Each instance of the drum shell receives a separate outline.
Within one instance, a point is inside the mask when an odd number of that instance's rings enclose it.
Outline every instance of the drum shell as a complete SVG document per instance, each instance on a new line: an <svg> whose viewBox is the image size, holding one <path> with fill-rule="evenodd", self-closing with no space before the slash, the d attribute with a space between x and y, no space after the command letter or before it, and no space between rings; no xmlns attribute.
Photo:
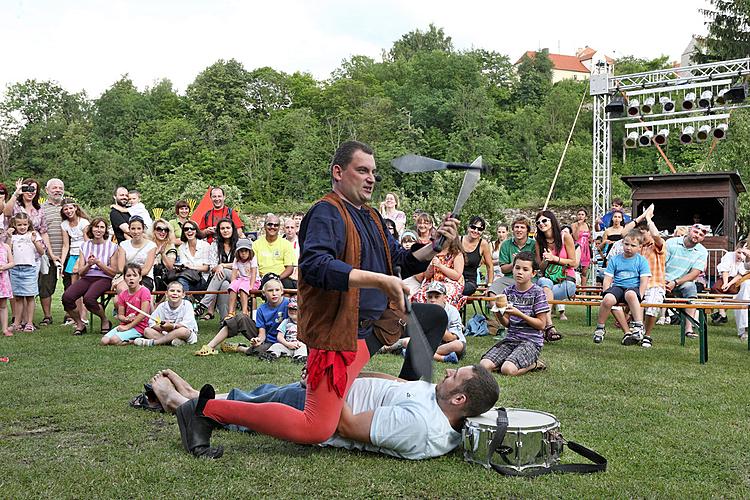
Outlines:
<svg viewBox="0 0 750 500"><path fill-rule="evenodd" d="M563 449L563 441L560 431L560 424L554 416L548 413L529 410L507 408L509 421L518 420L519 416L528 412L540 417L548 422L541 425L509 425L506 432L502 445L510 450L506 455L496 453L490 457L489 447L495 433L496 425L468 418L462 432L462 441L465 460L490 468L492 464L506 467L521 471L533 468L548 468L558 463Z"/></svg>

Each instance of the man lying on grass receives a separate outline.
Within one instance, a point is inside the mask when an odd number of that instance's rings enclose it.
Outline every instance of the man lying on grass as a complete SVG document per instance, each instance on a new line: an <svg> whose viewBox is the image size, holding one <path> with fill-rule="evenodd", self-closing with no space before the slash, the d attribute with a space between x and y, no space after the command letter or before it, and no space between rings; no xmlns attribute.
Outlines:
<svg viewBox="0 0 750 500"><path fill-rule="evenodd" d="M383 373L362 373L349 390L335 434L321 445L371 451L408 459L424 459L444 455L458 446L461 438L460 430L466 417L476 416L490 409L499 397L499 385L488 371L477 365L448 370L444 379L436 385L421 381L409 382ZM196 415L190 400L204 396L205 386L200 394L172 370L164 370L156 374L151 381L152 391L165 410L176 413L181 422L180 428L185 449L197 456L220 458L222 447L208 448L212 429L222 427L209 418ZM248 394L235 388L227 394L216 395L216 398L258 403L263 402L278 402L301 409L305 406L305 388L304 381L279 387L266 383ZM249 430L235 426L224 426L233 430Z"/></svg>

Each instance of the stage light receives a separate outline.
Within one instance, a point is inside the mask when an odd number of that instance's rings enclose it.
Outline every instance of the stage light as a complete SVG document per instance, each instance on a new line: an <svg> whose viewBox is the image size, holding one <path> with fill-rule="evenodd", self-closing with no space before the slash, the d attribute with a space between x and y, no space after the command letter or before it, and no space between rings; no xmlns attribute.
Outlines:
<svg viewBox="0 0 750 500"><path fill-rule="evenodd" d="M746 99L748 92L748 83L744 83L733 86L724 93L724 100L734 103L738 103L743 101Z"/></svg>
<svg viewBox="0 0 750 500"><path fill-rule="evenodd" d="M619 94L615 95L605 107L605 113L611 113L622 114L625 109L625 104L623 96Z"/></svg>
<svg viewBox="0 0 750 500"><path fill-rule="evenodd" d="M638 140L639 145L644 147L647 146L651 145L651 144L653 137L653 132L649 130L645 130L641 135Z"/></svg>
<svg viewBox="0 0 750 500"><path fill-rule="evenodd" d="M698 106L701 108L708 108L711 106L713 98L713 92L710 90L706 90L701 93L700 98L698 101Z"/></svg>
<svg viewBox="0 0 750 500"><path fill-rule="evenodd" d="M728 129L728 124L724 123L717 125L713 128L711 133L714 138L718 140L722 140L726 138L726 134Z"/></svg>
<svg viewBox="0 0 750 500"><path fill-rule="evenodd" d="M696 142L703 142L708 139L709 135L711 131L711 126L707 124L705 125L700 126L696 134Z"/></svg>
<svg viewBox="0 0 750 500"><path fill-rule="evenodd" d="M695 104L696 94L693 92L691 92L686 94L683 100L682 105L683 110L691 110L694 108Z"/></svg>
<svg viewBox="0 0 750 500"><path fill-rule="evenodd" d="M654 136L653 141L656 144L661 146L662 145L666 144L669 134L669 129L664 128L658 131L656 135Z"/></svg>
<svg viewBox="0 0 750 500"><path fill-rule="evenodd" d="M636 147L638 143L638 133L637 131L633 131L629 133L628 134L624 141L625 148L629 149L636 148Z"/></svg>
<svg viewBox="0 0 750 500"><path fill-rule="evenodd" d="M647 97L649 98L645 99L641 107L641 109L642 113L646 114L650 114L652 112L655 101L655 97Z"/></svg>
<svg viewBox="0 0 750 500"><path fill-rule="evenodd" d="M634 116L638 115L640 111L639 108L640 102L636 99L631 99L628 103L627 112L629 116Z"/></svg>
<svg viewBox="0 0 750 500"><path fill-rule="evenodd" d="M725 96L729 89L724 89L719 91L717 96L715 100L716 104L721 105L723 105L722 106L726 104L727 100Z"/></svg>
<svg viewBox="0 0 750 500"><path fill-rule="evenodd" d="M662 106L662 109L664 113L674 112L675 108L675 104L670 98L666 96L662 96L659 101Z"/></svg>
<svg viewBox="0 0 750 500"><path fill-rule="evenodd" d="M693 135L695 131L694 127L692 126L688 126L683 129L681 134L680 137L680 142L683 144L690 144L693 140Z"/></svg>

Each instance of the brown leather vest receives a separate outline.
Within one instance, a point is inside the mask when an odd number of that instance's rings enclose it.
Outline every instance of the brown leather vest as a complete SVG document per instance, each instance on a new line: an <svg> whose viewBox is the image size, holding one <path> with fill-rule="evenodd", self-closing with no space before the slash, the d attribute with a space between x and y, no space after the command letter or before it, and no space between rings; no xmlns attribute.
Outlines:
<svg viewBox="0 0 750 500"><path fill-rule="evenodd" d="M309 347L332 351L356 351L359 314L359 288L351 288L347 291L323 290L306 283L301 272L298 283L299 327L298 337ZM315 203L328 203L337 208L344 222L346 230L346 238L343 253L336 257L356 269L361 269L361 240L353 221L347 210L345 203L335 192L330 192ZM366 206L382 238L385 251L389 274L392 274L391 258L384 229L377 212L371 207Z"/></svg>

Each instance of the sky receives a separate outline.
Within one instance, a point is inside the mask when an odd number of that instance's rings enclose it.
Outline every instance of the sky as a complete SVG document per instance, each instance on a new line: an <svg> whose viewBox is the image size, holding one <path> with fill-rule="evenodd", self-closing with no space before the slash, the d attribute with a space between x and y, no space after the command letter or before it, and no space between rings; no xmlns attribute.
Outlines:
<svg viewBox="0 0 750 500"><path fill-rule="evenodd" d="M678 61L693 34L705 34L704 17L698 10L707 7L707 0L632 0L628 2L604 2L600 0L561 0L509 1L381 0L377 1L301 0L252 1L229 0L0 0L0 89L25 79L54 80L71 93L83 90L94 99L126 73L141 90L167 77L181 94L202 70L220 59L237 59L249 70L265 66L289 73L303 71L325 80L344 60L354 55L367 55L377 60L400 36L416 29L426 30L430 22L444 29L457 49L481 48L507 54L514 63L525 51L548 47L551 53L574 54L577 49L587 45L616 57L631 55L647 59L666 55Z"/></svg>

